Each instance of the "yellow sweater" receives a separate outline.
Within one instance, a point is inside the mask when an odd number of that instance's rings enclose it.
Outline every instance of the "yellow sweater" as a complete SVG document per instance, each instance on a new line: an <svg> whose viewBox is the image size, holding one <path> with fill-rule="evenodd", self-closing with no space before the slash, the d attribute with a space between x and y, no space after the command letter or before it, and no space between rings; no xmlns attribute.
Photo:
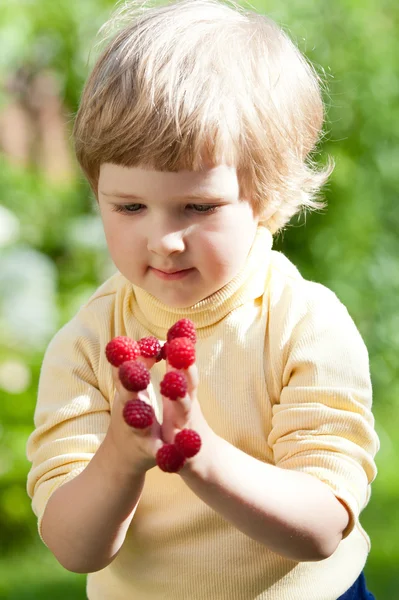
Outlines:
<svg viewBox="0 0 399 600"><path fill-rule="evenodd" d="M81 473L97 450L107 431L114 394L111 371L104 354L105 344L115 336L126 335L136 339L152 334L165 341L167 329L181 317L193 319L198 331L197 362L200 376L199 401L205 417L216 433L250 455L281 468L305 471L325 481L349 509L352 519L336 552L323 562L297 562L283 558L241 533L193 494L178 474L167 474L155 467L147 473L144 491L120 553L110 566L88 576L87 592L89 600L336 600L356 579L364 565L371 544L357 517L369 500L370 485L376 474L374 458L379 446L370 409L372 396L367 350L350 316L333 292L319 284L305 280L285 256L272 250L272 236L260 226L244 270L220 291L189 309L171 309L129 283L119 272L109 279L56 335L47 349L42 368L35 419L35 429L27 442L27 457L33 463L28 479L28 490L39 525L48 499L57 487ZM154 366L149 393L158 418L162 419L158 390L165 368L163 361Z"/></svg>

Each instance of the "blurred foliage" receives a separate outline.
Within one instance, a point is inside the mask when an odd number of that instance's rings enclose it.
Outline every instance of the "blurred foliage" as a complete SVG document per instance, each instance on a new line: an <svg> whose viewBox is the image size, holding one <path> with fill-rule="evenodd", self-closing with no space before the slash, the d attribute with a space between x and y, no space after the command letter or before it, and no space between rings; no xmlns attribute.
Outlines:
<svg viewBox="0 0 399 600"><path fill-rule="evenodd" d="M308 278L329 286L348 308L368 346L375 395L374 402L377 429L382 445L377 460L379 471L370 502L361 520L372 540L372 549L366 569L369 586L379 600L390 600L397 596L399 551L397 543L399 486L396 475L399 447L396 433L399 422L399 377L396 365L399 352L399 267L399 212L396 205L399 186L399 73L397 69L399 5L392 0L334 0L294 0L282 3L277 0L253 0L252 5L281 24L315 65L326 88L327 126L319 157L322 163L331 154L337 166L325 191L328 209L296 218L275 243L275 248L283 250ZM0 154L0 553L3 557L0 569L0 598L16 599L84 597L84 577L71 574L61 568L37 538L36 523L25 488L29 464L25 455L25 444L32 427L41 360L48 341L113 270L89 187L76 167L72 179L59 183L49 180L36 164L22 168ZM0 4L0 111L10 104L6 80L22 67L34 72L49 69L55 73L64 105L68 136L89 66L90 51L95 54L96 32L114 7L112 0L9 0Z"/></svg>

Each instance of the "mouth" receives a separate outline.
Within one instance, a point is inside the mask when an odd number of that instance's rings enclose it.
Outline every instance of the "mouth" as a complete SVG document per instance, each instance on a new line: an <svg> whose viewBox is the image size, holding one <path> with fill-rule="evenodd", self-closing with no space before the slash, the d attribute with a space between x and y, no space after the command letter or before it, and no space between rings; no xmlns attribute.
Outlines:
<svg viewBox="0 0 399 600"><path fill-rule="evenodd" d="M175 271L164 271L156 269L152 267L150 267L151 271L152 272L159 278L165 280L176 280L181 279L185 277L191 273L194 269L193 268Z"/></svg>

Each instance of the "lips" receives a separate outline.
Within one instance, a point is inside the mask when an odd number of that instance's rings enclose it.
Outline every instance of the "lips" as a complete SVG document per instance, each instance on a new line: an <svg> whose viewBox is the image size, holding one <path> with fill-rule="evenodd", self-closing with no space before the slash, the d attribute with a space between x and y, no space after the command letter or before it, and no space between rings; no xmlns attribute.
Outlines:
<svg viewBox="0 0 399 600"><path fill-rule="evenodd" d="M179 280L184 278L193 272L193 268L186 269L180 270L173 270L165 271L161 270L151 267L153 274L159 278L165 281L170 281Z"/></svg>
<svg viewBox="0 0 399 600"><path fill-rule="evenodd" d="M189 269L168 270L164 269L155 269L155 267L152 267L156 270L164 273L169 275L172 274L178 273L184 271Z"/></svg>

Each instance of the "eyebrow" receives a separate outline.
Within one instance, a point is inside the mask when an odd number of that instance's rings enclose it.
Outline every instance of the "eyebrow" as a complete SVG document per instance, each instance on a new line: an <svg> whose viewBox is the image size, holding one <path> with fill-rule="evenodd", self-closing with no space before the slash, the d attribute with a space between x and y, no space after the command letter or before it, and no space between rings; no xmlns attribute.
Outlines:
<svg viewBox="0 0 399 600"><path fill-rule="evenodd" d="M171 200L186 200L195 201L202 200L200 201L220 202L224 200L222 197L201 193L203 194L190 195L176 196ZM134 201L136 202L145 200L141 197L137 196L133 194L129 194L117 191L111 192L105 192L100 190L101 194L108 197L112 197Z"/></svg>

